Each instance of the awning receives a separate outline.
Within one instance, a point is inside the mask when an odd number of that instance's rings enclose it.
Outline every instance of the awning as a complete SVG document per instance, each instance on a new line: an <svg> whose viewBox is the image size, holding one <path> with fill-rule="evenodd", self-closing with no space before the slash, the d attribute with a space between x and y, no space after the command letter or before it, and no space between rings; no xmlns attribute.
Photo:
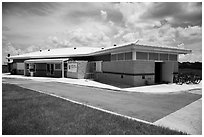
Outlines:
<svg viewBox="0 0 204 137"><path fill-rule="evenodd" d="M70 59L66 58L59 58L55 59L37 59L29 60L25 60L24 63L62 63L63 61L67 61Z"/></svg>

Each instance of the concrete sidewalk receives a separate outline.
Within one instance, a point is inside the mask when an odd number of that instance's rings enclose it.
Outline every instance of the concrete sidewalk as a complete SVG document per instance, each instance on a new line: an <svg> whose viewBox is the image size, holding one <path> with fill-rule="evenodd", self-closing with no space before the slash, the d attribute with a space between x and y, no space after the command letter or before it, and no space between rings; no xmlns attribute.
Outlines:
<svg viewBox="0 0 204 137"><path fill-rule="evenodd" d="M147 86L140 87L126 88L119 88L90 80L82 79L56 78L35 77L31 77L6 75L4 73L3 78L11 78L9 79L1 79L5 82L18 85L26 88L38 91L42 91L54 94L71 99L72 99L85 104L89 104L99 108L102 108L106 110L110 110L117 113L136 118L150 122L153 122L153 124L178 130L191 134L200 135L202 132L202 84L192 85L185 85L167 84ZM185 104L179 105L185 97ZM150 93L152 94L142 94L137 92ZM185 90L189 90L186 92L180 92ZM166 94L172 92L175 94ZM195 97L197 98L190 101L190 100ZM95 88L88 88L90 87L97 87ZM69 92L66 90L69 89ZM74 86L79 85L81 86ZM86 87L79 87L84 86Z"/></svg>
<svg viewBox="0 0 204 137"><path fill-rule="evenodd" d="M30 79L35 81L50 82L50 81L57 82L66 83L78 85L83 86L94 87L98 88L107 89L115 91L119 91L134 92L152 93L159 94L172 93L184 91L188 91L198 89L202 89L202 81L198 84L192 84L186 85L188 84L178 85L174 83L169 84L165 84L153 85L136 87L126 88L121 88L110 85L87 79L81 79L63 78L57 78L39 77L29 77L21 75L14 75L6 74L2 74L2 77L7 78L13 78Z"/></svg>
<svg viewBox="0 0 204 137"><path fill-rule="evenodd" d="M192 103L165 117L153 123L156 125L163 126L161 127L166 127L171 129L185 132L189 134L196 135L202 135L202 98Z"/></svg>

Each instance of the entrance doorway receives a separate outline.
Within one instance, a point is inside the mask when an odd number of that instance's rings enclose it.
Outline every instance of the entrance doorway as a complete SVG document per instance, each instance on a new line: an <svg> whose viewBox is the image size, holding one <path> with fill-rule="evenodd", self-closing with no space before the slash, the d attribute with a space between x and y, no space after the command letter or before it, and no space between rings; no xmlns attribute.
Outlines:
<svg viewBox="0 0 204 137"><path fill-rule="evenodd" d="M54 75L54 64L47 64L47 75L50 76Z"/></svg>
<svg viewBox="0 0 204 137"><path fill-rule="evenodd" d="M155 83L161 83L162 81L162 62L155 62Z"/></svg>

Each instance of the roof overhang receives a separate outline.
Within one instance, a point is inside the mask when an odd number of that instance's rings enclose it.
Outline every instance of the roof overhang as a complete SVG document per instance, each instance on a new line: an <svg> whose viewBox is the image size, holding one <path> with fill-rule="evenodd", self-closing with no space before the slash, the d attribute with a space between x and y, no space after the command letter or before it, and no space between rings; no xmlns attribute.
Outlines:
<svg viewBox="0 0 204 137"><path fill-rule="evenodd" d="M67 59L61 58L57 58L59 59L37 59L29 60L25 60L24 63L61 63L65 61L68 61L70 59L66 58Z"/></svg>
<svg viewBox="0 0 204 137"><path fill-rule="evenodd" d="M191 50L187 49L183 49L175 47L167 47L163 46L159 47L155 46L138 45L135 45L134 48L136 50L142 51L155 52L163 52L167 53L182 54L187 54L192 52Z"/></svg>
<svg viewBox="0 0 204 137"><path fill-rule="evenodd" d="M130 43L130 44L121 45L112 47L108 47L103 49L98 50L98 49L93 50L90 52L82 53L82 49L80 52L81 53L73 53L75 50L70 51L68 55L66 52L64 52L62 53L58 51L56 55L53 51L52 54L42 54L45 52L40 53L39 51L40 54L29 54L19 55L15 56L7 57L7 59L40 59L44 58L48 59L53 58L67 58L78 57L93 56L105 54L109 54L123 52L137 51L146 52L155 52L160 53L177 54L187 54L192 52L191 50L179 48L177 47L157 46L141 45L141 44Z"/></svg>
<svg viewBox="0 0 204 137"><path fill-rule="evenodd" d="M6 57L6 59L40 59L44 58L48 59L53 58L68 58L69 56L69 58L73 57L77 57L90 56L87 54L77 54L75 55L55 55L49 56L51 55L39 56L17 56L19 55L16 56Z"/></svg>
<svg viewBox="0 0 204 137"><path fill-rule="evenodd" d="M133 51L150 52L167 53L174 54L187 54L192 52L191 50L178 48L176 47L171 47L159 46L161 47L155 46L151 46L136 44L133 43L131 44L121 46L117 46L109 48L107 48L103 50L91 53L90 55L97 55L101 54L116 53L129 51Z"/></svg>

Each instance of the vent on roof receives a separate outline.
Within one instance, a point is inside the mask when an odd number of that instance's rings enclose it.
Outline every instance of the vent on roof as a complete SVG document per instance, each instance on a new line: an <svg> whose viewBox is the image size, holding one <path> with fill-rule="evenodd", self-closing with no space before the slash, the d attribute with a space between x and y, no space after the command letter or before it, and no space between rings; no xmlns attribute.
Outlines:
<svg viewBox="0 0 204 137"><path fill-rule="evenodd" d="M134 43L136 44L140 41L138 40Z"/></svg>
<svg viewBox="0 0 204 137"><path fill-rule="evenodd" d="M42 52L41 48L40 51L41 52Z"/></svg>
<svg viewBox="0 0 204 137"><path fill-rule="evenodd" d="M116 44L113 45L116 46Z"/></svg>
<svg viewBox="0 0 204 137"><path fill-rule="evenodd" d="M76 49L76 47L73 48Z"/></svg>
<svg viewBox="0 0 204 137"><path fill-rule="evenodd" d="M103 49L104 49L104 47L100 48Z"/></svg>
<svg viewBox="0 0 204 137"><path fill-rule="evenodd" d="M50 49L47 50L50 51Z"/></svg>

